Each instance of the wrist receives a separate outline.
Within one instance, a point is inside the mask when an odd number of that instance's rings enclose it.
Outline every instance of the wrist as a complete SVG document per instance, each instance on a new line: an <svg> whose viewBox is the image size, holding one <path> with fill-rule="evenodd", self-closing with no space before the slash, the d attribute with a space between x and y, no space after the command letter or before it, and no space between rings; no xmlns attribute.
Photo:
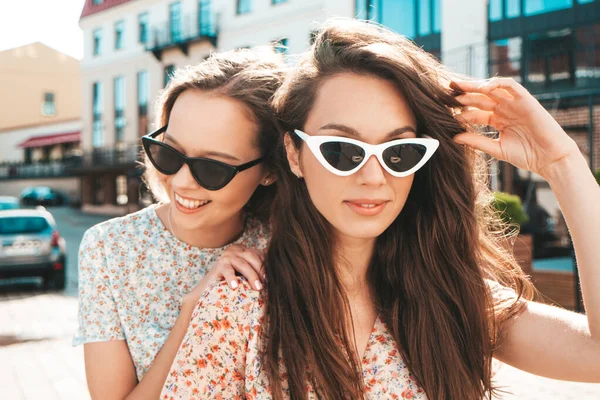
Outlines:
<svg viewBox="0 0 600 400"><path fill-rule="evenodd" d="M570 154L564 157L550 165L543 171L542 177L552 186L568 180L572 180L575 175L579 175L583 172L589 172L589 166L584 156L578 151Z"/></svg>

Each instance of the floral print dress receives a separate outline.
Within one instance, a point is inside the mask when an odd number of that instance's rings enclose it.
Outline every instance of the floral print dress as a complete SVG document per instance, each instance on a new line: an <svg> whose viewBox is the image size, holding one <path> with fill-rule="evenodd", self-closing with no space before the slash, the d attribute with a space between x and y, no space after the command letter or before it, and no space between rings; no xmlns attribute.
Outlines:
<svg viewBox="0 0 600 400"><path fill-rule="evenodd" d="M158 217L154 205L132 214L107 221L90 228L84 235L79 252L79 327L73 339L73 345L114 340L126 340L135 367L138 380L142 379L171 331L179 314L181 298L191 291L222 254L227 247L203 249L185 244L167 230ZM268 229L257 220L248 217L243 235L236 242L255 249L265 249L269 238Z"/></svg>
<svg viewBox="0 0 600 400"><path fill-rule="evenodd" d="M172 366L160 396L160 400L249 399L272 399L272 393L268 378L261 361L259 350L262 338L260 326L263 322L265 309L263 298L259 292L253 291L245 280L241 279L239 289L233 290L224 282L218 282L206 291L195 308L188 330ZM365 397L369 399L406 399L423 400L427 398L410 373L388 328L381 319L377 317L362 360L363 378ZM514 299L516 294L511 290L490 282L494 301ZM284 390L284 397L289 398L285 373L282 373L282 386ZM311 388L307 387L310 399L317 399Z"/></svg>

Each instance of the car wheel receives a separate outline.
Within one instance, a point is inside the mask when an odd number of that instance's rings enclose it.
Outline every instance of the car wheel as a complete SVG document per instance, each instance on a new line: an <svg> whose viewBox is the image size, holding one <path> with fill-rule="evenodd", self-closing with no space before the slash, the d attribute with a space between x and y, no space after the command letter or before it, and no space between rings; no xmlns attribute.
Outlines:
<svg viewBox="0 0 600 400"><path fill-rule="evenodd" d="M50 290L61 291L65 289L65 275L64 270L59 272L52 273L43 278L43 288L46 290Z"/></svg>

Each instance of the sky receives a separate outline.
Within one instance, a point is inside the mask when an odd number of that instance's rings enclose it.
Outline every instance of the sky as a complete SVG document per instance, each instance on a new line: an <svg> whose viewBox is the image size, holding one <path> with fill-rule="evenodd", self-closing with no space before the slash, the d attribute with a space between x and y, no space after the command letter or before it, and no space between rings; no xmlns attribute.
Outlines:
<svg viewBox="0 0 600 400"><path fill-rule="evenodd" d="M53 48L78 59L83 58L83 34L78 23L85 0L0 0L0 51L36 42L41 42Z"/></svg>

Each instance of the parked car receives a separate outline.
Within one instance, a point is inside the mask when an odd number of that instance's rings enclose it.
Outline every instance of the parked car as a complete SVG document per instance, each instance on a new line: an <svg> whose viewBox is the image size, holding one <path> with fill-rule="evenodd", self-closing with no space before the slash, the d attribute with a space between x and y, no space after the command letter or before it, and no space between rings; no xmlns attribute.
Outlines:
<svg viewBox="0 0 600 400"><path fill-rule="evenodd" d="M29 187L22 191L21 196L21 203L24 205L36 206L34 205L50 206L63 205L66 201L65 197L57 191L49 187L45 186L37 186L35 187Z"/></svg>
<svg viewBox="0 0 600 400"><path fill-rule="evenodd" d="M9 196L0 196L0 211L2 210L6 210L19 209L20 207L20 202L18 198L17 197Z"/></svg>
<svg viewBox="0 0 600 400"><path fill-rule="evenodd" d="M0 210L0 278L31 277L42 277L44 288L62 290L65 286L66 243L59 233L54 219L50 213L42 207L34 209Z"/></svg>

